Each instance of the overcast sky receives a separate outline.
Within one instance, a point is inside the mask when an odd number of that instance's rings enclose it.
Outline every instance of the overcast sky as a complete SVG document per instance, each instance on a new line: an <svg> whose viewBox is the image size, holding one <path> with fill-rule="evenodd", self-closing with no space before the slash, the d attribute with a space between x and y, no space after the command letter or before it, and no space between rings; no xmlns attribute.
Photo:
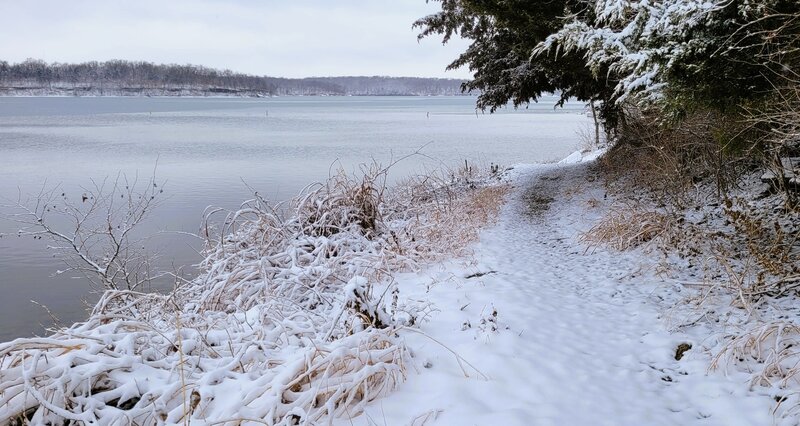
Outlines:
<svg viewBox="0 0 800 426"><path fill-rule="evenodd" d="M438 10L439 2L428 4L423 0L238 0L234 1L170 0L91 1L87 0L0 0L0 59L16 63L32 57L50 62L74 62L115 59L143 60L161 63L192 63L253 74L290 77L358 75L418 76L464 78L470 76L467 70L445 72L445 68L467 45L459 39L443 47L439 37L416 42L416 32L410 28L414 20Z"/></svg>

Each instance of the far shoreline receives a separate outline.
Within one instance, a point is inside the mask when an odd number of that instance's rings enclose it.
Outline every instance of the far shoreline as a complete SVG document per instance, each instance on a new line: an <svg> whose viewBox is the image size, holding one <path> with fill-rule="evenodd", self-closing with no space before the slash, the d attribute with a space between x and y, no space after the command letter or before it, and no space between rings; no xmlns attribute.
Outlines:
<svg viewBox="0 0 800 426"><path fill-rule="evenodd" d="M149 94L138 92L118 92L110 89L111 94L101 93L70 93L66 90L60 90L40 89L32 90L28 89L22 90L0 87L0 97L9 98L217 98L221 99L232 98L250 98L261 99L293 97L418 97L478 97L477 93L443 94L388 93L366 94L328 94L324 93L308 94L272 94L247 92L235 93L178 93L168 91ZM8 93L15 91L22 93Z"/></svg>

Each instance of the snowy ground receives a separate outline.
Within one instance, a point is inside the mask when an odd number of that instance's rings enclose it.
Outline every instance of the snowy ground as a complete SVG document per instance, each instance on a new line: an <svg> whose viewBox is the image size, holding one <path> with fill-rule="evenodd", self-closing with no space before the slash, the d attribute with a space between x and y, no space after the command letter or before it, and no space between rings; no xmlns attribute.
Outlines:
<svg viewBox="0 0 800 426"><path fill-rule="evenodd" d="M425 335L402 331L414 355L414 368L409 369L407 380L393 393L372 403L364 415L341 420L337 424L426 425L752 425L791 424L774 417L775 399L764 390L750 390L748 373L710 369L714 330L695 328L685 332L669 332L669 325L692 315L691 309L680 310L681 287L659 279L649 265L655 263L640 251L620 253L598 248L590 250L576 238L601 217L608 205L602 183L594 179L589 164L518 166L509 174L515 188L495 225L484 231L469 264L452 262L398 277L403 295L431 301L438 309L421 328ZM693 346L676 361L676 350L684 342Z"/></svg>

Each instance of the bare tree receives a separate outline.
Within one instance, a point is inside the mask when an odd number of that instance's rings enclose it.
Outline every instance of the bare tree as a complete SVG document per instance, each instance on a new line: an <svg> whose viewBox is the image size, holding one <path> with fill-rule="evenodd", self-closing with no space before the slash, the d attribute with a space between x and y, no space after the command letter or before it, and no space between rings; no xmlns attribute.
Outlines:
<svg viewBox="0 0 800 426"><path fill-rule="evenodd" d="M112 181L105 179L99 183L93 180L91 186L81 188L81 194L66 193L59 185L48 189L46 183L37 194L26 199L20 194L15 207L16 212L8 215L10 219L22 225L18 235L53 241L47 248L55 251L67 266L67 270L61 270L56 273L77 272L82 274L98 289L120 289L135 290L163 275L152 270L153 258L146 253L143 242L145 238L135 235L135 230L159 203L163 191L153 176L145 182L139 182L137 175L131 182L125 175L119 175Z"/></svg>

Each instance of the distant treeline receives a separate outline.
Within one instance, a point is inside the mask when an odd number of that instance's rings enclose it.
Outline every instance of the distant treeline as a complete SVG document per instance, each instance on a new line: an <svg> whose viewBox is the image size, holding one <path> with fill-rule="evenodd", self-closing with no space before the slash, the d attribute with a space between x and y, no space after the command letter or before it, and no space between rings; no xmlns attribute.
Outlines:
<svg viewBox="0 0 800 426"><path fill-rule="evenodd" d="M461 94L461 80L451 79L404 77L317 77L297 79L249 75L195 65L157 64L140 61L113 60L104 62L94 61L74 64L60 63L47 63L41 60L29 59L20 63L0 62L0 95L225 95L259 96L276 95L454 95Z"/></svg>

